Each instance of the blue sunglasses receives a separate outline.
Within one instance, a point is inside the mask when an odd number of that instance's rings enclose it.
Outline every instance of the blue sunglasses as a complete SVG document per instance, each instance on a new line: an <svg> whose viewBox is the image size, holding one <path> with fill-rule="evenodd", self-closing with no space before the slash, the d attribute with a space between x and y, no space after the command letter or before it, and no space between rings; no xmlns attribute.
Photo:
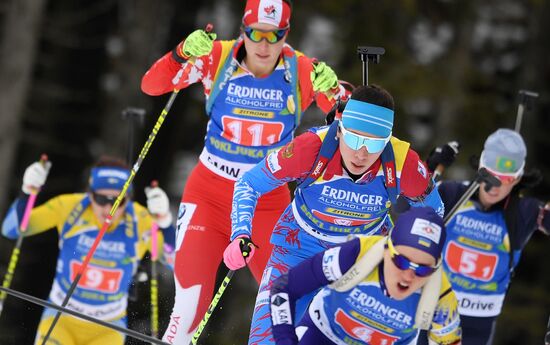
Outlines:
<svg viewBox="0 0 550 345"><path fill-rule="evenodd" d="M399 254L393 245L392 241L388 238L386 247L389 249L392 262L393 262L398 269L403 270L412 269L417 277L426 277L430 275L437 270L438 266L431 266L418 264L411 261L408 258L401 254Z"/></svg>
<svg viewBox="0 0 550 345"><path fill-rule="evenodd" d="M373 138L360 135L349 131L344 128L342 122L340 122L339 127L341 131L343 139L346 145L353 150L358 150L364 146L369 153L376 153L381 152L389 141L391 137L391 132L388 137L384 138Z"/></svg>

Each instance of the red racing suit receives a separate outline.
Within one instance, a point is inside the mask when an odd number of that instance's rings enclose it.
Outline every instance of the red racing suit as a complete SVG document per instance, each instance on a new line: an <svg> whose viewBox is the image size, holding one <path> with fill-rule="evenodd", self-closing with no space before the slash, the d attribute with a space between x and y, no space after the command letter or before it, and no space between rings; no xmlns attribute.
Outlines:
<svg viewBox="0 0 550 345"><path fill-rule="evenodd" d="M342 87L324 94L314 92L310 76L313 69L313 60L285 44L278 64L268 76L256 77L240 63L246 52L241 38L235 41L214 41L213 48L210 54L197 58L194 64L184 61L180 55L169 52L157 61L142 78L142 90L149 95L158 95L186 87L200 81L203 85L209 119L204 147L197 164L186 183L178 215L175 267L176 296L170 323L163 339L170 343L187 344L207 309L212 297L217 270L231 233L230 216L234 182L271 152L290 142L299 123L301 114L314 100L325 113L332 107L337 97L346 91ZM259 247L249 266L256 280L260 280L272 247L268 239L277 220L291 199L287 186L282 186L261 198L253 221L254 233L253 240Z"/></svg>

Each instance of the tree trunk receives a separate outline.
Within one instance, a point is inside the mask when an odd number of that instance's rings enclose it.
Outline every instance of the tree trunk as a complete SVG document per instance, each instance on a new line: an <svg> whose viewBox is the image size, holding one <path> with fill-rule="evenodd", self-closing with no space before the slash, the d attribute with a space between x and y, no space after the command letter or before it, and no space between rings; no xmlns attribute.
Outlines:
<svg viewBox="0 0 550 345"><path fill-rule="evenodd" d="M28 98L29 83L32 71L39 36L38 31L43 16L44 0L12 0L6 7L5 19L2 39L0 43L0 94L0 156L2 160L0 168L0 210L5 210L8 183L13 182L11 173L15 155L15 151L20 138L20 128L25 108L25 103Z"/></svg>

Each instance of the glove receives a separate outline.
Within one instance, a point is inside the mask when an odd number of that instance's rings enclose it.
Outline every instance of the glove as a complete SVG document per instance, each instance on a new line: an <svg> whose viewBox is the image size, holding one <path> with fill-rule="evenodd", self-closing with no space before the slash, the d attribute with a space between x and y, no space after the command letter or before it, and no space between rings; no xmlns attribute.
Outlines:
<svg viewBox="0 0 550 345"><path fill-rule="evenodd" d="M170 211L169 204L169 200L167 195L161 188L157 187L146 187L145 192L147 199L147 205L149 212L155 216L156 221L160 228L165 228L169 227L172 223L172 215Z"/></svg>
<svg viewBox="0 0 550 345"><path fill-rule="evenodd" d="M433 172L436 170L437 166L441 164L445 167L452 165L455 160L461 146L459 142L455 141L451 141L441 146L437 147L431 151L426 162L430 171Z"/></svg>
<svg viewBox="0 0 550 345"><path fill-rule="evenodd" d="M224 262L227 267L231 270L236 270L241 268L248 264L254 254L255 250L255 245L251 240L249 236L245 235L241 235L234 239L226 248L223 255Z"/></svg>
<svg viewBox="0 0 550 345"><path fill-rule="evenodd" d="M338 80L336 75L334 71L327 65L323 61L315 64L310 76L314 92L326 92L337 87L338 85Z"/></svg>
<svg viewBox="0 0 550 345"><path fill-rule="evenodd" d="M213 47L213 42L217 36L215 33L207 33L205 30L199 29L193 32L182 42L181 47L181 55L186 58L193 57L198 57L209 54Z"/></svg>
<svg viewBox="0 0 550 345"><path fill-rule="evenodd" d="M45 182L50 169L52 164L49 160L45 162L36 162L27 167L24 173L23 179L22 190L25 194L30 194L34 193L43 186Z"/></svg>

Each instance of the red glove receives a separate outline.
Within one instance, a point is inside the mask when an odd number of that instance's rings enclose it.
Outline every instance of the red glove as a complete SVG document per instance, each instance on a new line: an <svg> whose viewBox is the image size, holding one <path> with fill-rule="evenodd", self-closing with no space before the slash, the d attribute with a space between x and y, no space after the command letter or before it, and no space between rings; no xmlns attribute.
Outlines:
<svg viewBox="0 0 550 345"><path fill-rule="evenodd" d="M225 265L231 270L235 270L239 269L243 267L249 263L255 251L255 245L247 235L241 235L234 239L227 247L224 252L223 257Z"/></svg>

